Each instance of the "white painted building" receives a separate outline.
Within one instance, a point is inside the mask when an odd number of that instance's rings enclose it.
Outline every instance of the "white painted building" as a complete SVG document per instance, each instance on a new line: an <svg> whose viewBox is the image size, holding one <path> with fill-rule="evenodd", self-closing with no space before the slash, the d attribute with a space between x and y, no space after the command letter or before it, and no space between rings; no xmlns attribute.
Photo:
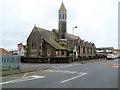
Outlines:
<svg viewBox="0 0 120 90"><path fill-rule="evenodd" d="M21 43L19 44L18 45L18 55L21 56L25 57L26 55L26 45L24 45Z"/></svg>

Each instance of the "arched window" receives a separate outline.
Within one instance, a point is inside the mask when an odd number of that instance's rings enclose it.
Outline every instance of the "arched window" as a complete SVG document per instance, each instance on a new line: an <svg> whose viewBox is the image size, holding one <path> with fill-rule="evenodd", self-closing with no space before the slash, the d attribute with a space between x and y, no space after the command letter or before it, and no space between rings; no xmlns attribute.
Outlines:
<svg viewBox="0 0 120 90"><path fill-rule="evenodd" d="M92 47L91 49L91 55L92 53Z"/></svg>
<svg viewBox="0 0 120 90"><path fill-rule="evenodd" d="M80 46L78 46L78 54L80 54Z"/></svg>
<svg viewBox="0 0 120 90"><path fill-rule="evenodd" d="M32 50L36 50L36 43L32 43Z"/></svg>
<svg viewBox="0 0 120 90"><path fill-rule="evenodd" d="M94 48L94 54L96 54L96 50Z"/></svg>
<svg viewBox="0 0 120 90"><path fill-rule="evenodd" d="M65 37L62 33L62 37L60 38L65 38Z"/></svg>
<svg viewBox="0 0 120 90"><path fill-rule="evenodd" d="M65 15L65 20L66 18L66 13Z"/></svg>
<svg viewBox="0 0 120 90"><path fill-rule="evenodd" d="M83 54L85 54L85 47L83 47Z"/></svg>
<svg viewBox="0 0 120 90"><path fill-rule="evenodd" d="M87 48L87 54L89 54L89 48Z"/></svg>
<svg viewBox="0 0 120 90"><path fill-rule="evenodd" d="M64 55L64 51L61 51L61 55Z"/></svg>
<svg viewBox="0 0 120 90"><path fill-rule="evenodd" d="M62 19L64 19L64 14L62 14Z"/></svg>
<svg viewBox="0 0 120 90"><path fill-rule="evenodd" d="M59 14L59 19L61 19L61 14Z"/></svg>

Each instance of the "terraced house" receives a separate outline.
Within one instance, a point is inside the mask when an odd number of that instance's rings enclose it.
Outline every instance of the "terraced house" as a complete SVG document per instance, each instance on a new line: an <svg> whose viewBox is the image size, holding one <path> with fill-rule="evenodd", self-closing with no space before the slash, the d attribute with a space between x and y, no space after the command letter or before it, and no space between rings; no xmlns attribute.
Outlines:
<svg viewBox="0 0 120 90"><path fill-rule="evenodd" d="M87 41L82 40L79 36L77 36L67 33L67 11L63 3L62 3L60 8L59 11L58 19L59 21L58 26L58 30L54 29L52 31L48 30L35 26L34 27L32 31L27 40L27 57L69 57L80 58L95 57L96 53L96 49L95 44Z"/></svg>

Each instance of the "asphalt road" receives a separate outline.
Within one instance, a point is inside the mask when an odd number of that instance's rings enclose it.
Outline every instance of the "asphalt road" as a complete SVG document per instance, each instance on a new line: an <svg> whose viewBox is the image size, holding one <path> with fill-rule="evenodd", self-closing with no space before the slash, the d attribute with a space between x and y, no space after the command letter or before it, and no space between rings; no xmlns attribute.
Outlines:
<svg viewBox="0 0 120 90"><path fill-rule="evenodd" d="M7 76L4 76L2 79L2 83L0 83L1 86L2 84L2 88L118 88L118 67L115 65L119 62L118 61L116 58L115 60L111 61L112 60L104 61L95 62L95 60L91 62L87 63L81 64L81 62L74 63L70 64L53 64L51 65L55 68L54 69L44 70L42 71L28 72L20 74L11 75ZM50 64L45 64L48 65ZM33 65L35 65L34 63Z"/></svg>

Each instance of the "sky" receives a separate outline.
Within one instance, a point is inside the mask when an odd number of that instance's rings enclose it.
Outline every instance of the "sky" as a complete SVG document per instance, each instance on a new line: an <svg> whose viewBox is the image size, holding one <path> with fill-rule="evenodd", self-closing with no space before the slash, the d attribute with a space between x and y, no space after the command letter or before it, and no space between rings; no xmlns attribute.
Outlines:
<svg viewBox="0 0 120 90"><path fill-rule="evenodd" d="M117 49L118 47L118 4L119 0L5 0L0 0L0 40L0 48L3 48L7 50L13 50L18 49L17 44L20 43L26 44L26 40L34 27L35 23L37 27L43 28L52 31L52 29L58 29L58 11L61 5L62 1L63 1L64 4L67 10L67 33L73 34L72 33L72 28L76 26L78 26L79 27L74 29L74 35L78 36L83 40L95 43L96 47L113 47Z"/></svg>

